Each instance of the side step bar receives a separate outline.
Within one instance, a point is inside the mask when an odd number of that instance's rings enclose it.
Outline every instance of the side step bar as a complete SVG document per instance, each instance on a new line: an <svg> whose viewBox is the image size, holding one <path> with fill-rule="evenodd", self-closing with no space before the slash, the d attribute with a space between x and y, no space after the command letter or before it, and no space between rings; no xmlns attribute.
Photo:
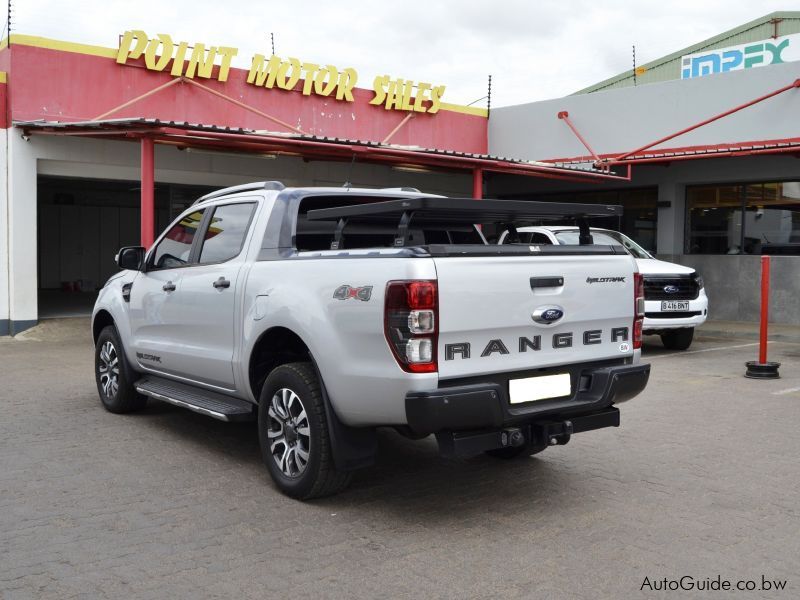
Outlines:
<svg viewBox="0 0 800 600"><path fill-rule="evenodd" d="M147 376L134 383L137 392L143 395L194 411L224 421L241 421L252 420L255 416L255 405L247 401L188 385L153 376Z"/></svg>

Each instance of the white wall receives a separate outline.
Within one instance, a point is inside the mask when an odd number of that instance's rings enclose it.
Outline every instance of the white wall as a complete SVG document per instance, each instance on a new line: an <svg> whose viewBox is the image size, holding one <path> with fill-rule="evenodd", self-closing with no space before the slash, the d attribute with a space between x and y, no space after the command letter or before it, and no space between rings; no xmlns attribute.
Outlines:
<svg viewBox="0 0 800 600"><path fill-rule="evenodd" d="M567 158L586 155L586 150L564 122L556 117L560 111L567 111L572 122L598 154L625 153L792 83L800 75L798 63L794 62L685 80L677 80L579 95L509 107L493 108L489 122L489 152L494 155L532 160ZM800 89L796 88L665 143L661 147L677 147L800 137L800 120L796 117L800 104Z"/></svg>
<svg viewBox="0 0 800 600"><path fill-rule="evenodd" d="M9 225L8 229L9 249L9 317L12 323L12 332L16 322L21 327L32 324L37 318L37 242L36 231L37 213L36 190L36 147L25 141L12 128L8 131L9 141L8 167L9 175L8 187L9 205Z"/></svg>
<svg viewBox="0 0 800 600"><path fill-rule="evenodd" d="M140 148L138 143L130 142L33 135L28 141L22 139L20 130L10 128L8 132L10 147L9 159L0 161L9 167L8 190L8 225L0 227L0 323L5 319L30 326L37 318L37 175L64 176L82 178L138 181L140 177ZM173 147L156 145L156 182L224 187L254 181L277 179L290 186L327 185L339 186L349 179L353 186L376 187L413 186L428 192L465 196L471 195L471 175L458 173L411 173L394 170L386 166L322 161L306 162L296 157L280 157L272 160L242 155L183 152ZM5 221L6 195L0 192L0 214ZM9 260L5 259L7 244Z"/></svg>
<svg viewBox="0 0 800 600"><path fill-rule="evenodd" d="M6 335L8 331L9 311L9 285L8 268L9 264L8 249L8 184L6 154L7 129L0 129L0 335Z"/></svg>

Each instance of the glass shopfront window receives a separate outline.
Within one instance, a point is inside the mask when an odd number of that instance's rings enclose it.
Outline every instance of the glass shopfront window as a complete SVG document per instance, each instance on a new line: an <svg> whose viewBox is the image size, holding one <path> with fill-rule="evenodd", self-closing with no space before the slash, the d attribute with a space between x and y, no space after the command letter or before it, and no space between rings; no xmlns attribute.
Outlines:
<svg viewBox="0 0 800 600"><path fill-rule="evenodd" d="M511 195L503 197L515 199L527 199L545 201L609 204L618 204L624 207L623 217L598 217L590 219L590 226L620 231L654 254L656 250L656 239L658 187L605 191L526 195ZM563 221L548 221L543 224L575 224L572 220Z"/></svg>
<svg viewBox="0 0 800 600"><path fill-rule="evenodd" d="M793 253L791 244L800 244L800 181L731 185L708 185L687 187L687 220L686 253L691 254L738 254Z"/></svg>

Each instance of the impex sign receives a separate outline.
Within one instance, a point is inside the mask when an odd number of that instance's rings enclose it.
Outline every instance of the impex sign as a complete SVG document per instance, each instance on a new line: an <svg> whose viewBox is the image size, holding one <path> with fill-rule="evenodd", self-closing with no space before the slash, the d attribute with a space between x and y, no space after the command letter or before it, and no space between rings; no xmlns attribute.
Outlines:
<svg viewBox="0 0 800 600"><path fill-rule="evenodd" d="M681 79L689 79L714 74L766 66L800 60L800 34L792 34L766 40L691 54L681 57Z"/></svg>

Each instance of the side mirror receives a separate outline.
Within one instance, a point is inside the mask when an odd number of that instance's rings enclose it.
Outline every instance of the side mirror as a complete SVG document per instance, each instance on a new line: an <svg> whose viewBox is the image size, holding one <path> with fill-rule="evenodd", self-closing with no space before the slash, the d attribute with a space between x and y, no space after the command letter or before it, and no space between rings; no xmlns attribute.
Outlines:
<svg viewBox="0 0 800 600"><path fill-rule="evenodd" d="M145 248L140 246L131 246L121 248L115 258L116 262L121 269L126 270L142 271L144 267L145 252Z"/></svg>

